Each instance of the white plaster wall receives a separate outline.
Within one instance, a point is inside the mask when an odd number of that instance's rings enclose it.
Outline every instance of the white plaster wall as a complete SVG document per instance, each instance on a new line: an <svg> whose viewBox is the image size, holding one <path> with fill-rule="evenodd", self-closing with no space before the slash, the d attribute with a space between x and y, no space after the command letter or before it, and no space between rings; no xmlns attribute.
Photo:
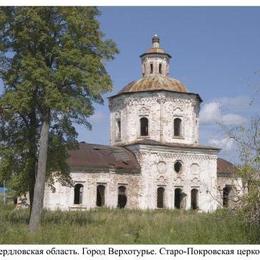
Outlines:
<svg viewBox="0 0 260 260"><path fill-rule="evenodd" d="M73 187L65 187L58 183L55 183L56 190L54 193L46 186L45 193L44 206L49 209L53 210L58 209L64 210L83 209L88 209L96 207L96 189L98 184L102 184L106 186L105 193L105 207L113 208L117 207L118 189L119 185L125 185L127 189L127 208L157 209L157 187L165 187L165 207L174 209L174 192L176 188L181 188L186 195L186 205L185 209L191 209L191 189L195 188L199 190L198 199L198 205L200 210L207 212L214 211L218 204L217 200L218 196L217 186L216 163L216 153L208 150L203 151L199 150L179 149L162 146L134 145L128 147L136 154L141 167L141 175L122 174L118 174L110 172L95 173L85 172L74 172L70 174L75 184L79 183L84 186L83 195L83 201L81 205L74 205L74 191ZM174 164L177 160L181 161L183 166L181 173L176 173L174 169Z"/></svg>
<svg viewBox="0 0 260 260"><path fill-rule="evenodd" d="M171 148L166 148L162 146L131 146L130 148L138 155L138 159L141 165L142 169L141 194L139 204L141 209L153 209L157 208L157 187L165 187L165 208L174 208L174 193L176 188L181 188L186 195L186 205L185 209L191 209L191 189L195 188L199 190L198 199L198 205L200 210L207 212L214 211L217 207L217 187L216 164L216 154L209 151L179 150ZM178 160L182 161L183 168L181 173L176 173L174 169L174 163ZM191 165L195 164L199 166L199 170L195 172L191 170Z"/></svg>
<svg viewBox="0 0 260 260"><path fill-rule="evenodd" d="M241 177L237 176L227 176L223 177L217 177L217 183L218 195L218 199L219 203L218 206L221 207L223 206L223 190L227 184L233 187L232 191L231 200L232 200L230 204L232 208L233 207L238 206L238 203L242 202L241 201L242 196L247 192L247 188L243 183L243 181Z"/></svg>
<svg viewBox="0 0 260 260"><path fill-rule="evenodd" d="M199 114L199 102L196 97L193 95L162 91L164 92L151 93L147 92L143 93L134 93L113 98L110 102L110 131L111 145L127 144L144 139L151 139L162 143L169 143L192 144L199 142L198 120ZM149 119L149 136L145 137L140 137L140 118L144 116ZM182 119L182 137L174 137L173 132L173 120L178 117ZM121 119L121 140L116 140L116 120Z"/></svg>
<svg viewBox="0 0 260 260"><path fill-rule="evenodd" d="M82 204L74 204L74 187L69 187L63 186L57 182L55 184L55 192L52 192L50 188L46 185L45 189L44 206L45 208L53 210L59 209L62 210L85 209L96 208L97 185L101 184L105 185L105 207L113 208L117 207L118 193L118 187L122 185L126 187L127 201L126 208L137 208L138 204L140 175L122 174L105 172L101 173L76 172L72 172L71 175L72 179L75 184L79 183L83 185L83 199Z"/></svg>
<svg viewBox="0 0 260 260"><path fill-rule="evenodd" d="M156 74L160 74L165 76L167 76L169 73L169 60L168 56L164 55L158 56L157 54L153 55L154 54L150 54L145 56L144 56L141 61L142 65L142 72L143 76L147 76ZM150 64L153 64L153 73L151 73L150 68ZM162 69L161 73L159 73L159 64L161 64L162 68Z"/></svg>

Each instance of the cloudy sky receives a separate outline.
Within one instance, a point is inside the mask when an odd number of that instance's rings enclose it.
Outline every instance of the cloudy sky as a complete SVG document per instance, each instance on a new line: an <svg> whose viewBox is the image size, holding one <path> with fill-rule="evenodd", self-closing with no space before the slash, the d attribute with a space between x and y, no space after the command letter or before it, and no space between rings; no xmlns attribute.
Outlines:
<svg viewBox="0 0 260 260"><path fill-rule="evenodd" d="M105 38L112 38L117 44L120 52L112 62L107 63L106 67L113 80L113 91L105 96L105 102L103 106L96 106L96 113L89 119L93 127L91 131L78 126L79 140L94 143L109 144L109 114L107 97L116 93L128 83L141 77L141 71L139 55L151 46L151 38L155 33L160 36L162 48L172 55L170 74L185 84L190 92L199 93L203 101L200 116L200 142L222 148L221 156L236 162L234 143L225 134L223 127L231 127L248 123L251 117L260 112L260 32L259 28L260 20L260 7L213 7L207 8L201 7L101 7L102 14L99 18Z"/></svg>

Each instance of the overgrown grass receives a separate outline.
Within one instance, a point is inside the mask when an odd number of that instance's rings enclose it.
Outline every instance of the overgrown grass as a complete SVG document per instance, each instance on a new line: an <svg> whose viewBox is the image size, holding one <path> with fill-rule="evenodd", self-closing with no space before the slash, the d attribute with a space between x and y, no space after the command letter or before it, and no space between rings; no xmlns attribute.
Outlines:
<svg viewBox="0 0 260 260"><path fill-rule="evenodd" d="M259 243L256 238L260 230L252 229L247 229L240 217L234 213L226 210L221 210L211 214L205 213L199 213L175 210L156 210L152 211L109 209L98 209L87 211L77 211L69 212L53 211L55 212L45 211L44 213L40 230L36 233L32 234L28 231L29 211L25 209L16 210L11 206L6 206L0 205L0 244L14 244L18 243L27 244L32 243L55 244L104 244L109 243L113 244L126 243L130 244L137 243L148 244L152 243L169 244L238 244Z"/></svg>

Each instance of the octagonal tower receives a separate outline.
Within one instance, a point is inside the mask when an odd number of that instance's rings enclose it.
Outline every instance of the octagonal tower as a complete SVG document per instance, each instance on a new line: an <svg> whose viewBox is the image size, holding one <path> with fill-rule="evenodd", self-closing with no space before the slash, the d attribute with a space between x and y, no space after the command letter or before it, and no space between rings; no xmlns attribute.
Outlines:
<svg viewBox="0 0 260 260"><path fill-rule="evenodd" d="M160 38L155 34L152 38L152 47L140 56L141 60L142 77L138 80L130 82L116 95L109 98L110 108L110 139L112 145L125 145L149 139L164 144L170 143L191 144L198 144L199 140L199 111L201 99L198 94L190 93L185 86L179 80L169 77L169 65L171 57L165 50L160 47Z"/></svg>

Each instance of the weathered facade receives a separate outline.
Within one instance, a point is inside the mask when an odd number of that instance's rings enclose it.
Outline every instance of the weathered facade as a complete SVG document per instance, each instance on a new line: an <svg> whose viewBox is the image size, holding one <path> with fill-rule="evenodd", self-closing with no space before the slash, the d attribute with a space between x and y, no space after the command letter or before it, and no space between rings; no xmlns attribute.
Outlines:
<svg viewBox="0 0 260 260"><path fill-rule="evenodd" d="M110 116L110 128L111 146L93 145L81 143L79 150L71 151L69 161L71 168L71 176L75 187L67 187L55 182L55 193L46 185L44 204L46 208L67 210L74 209L87 209L95 207L120 207L148 209L165 208L199 209L206 212L214 211L219 205L219 201L223 200L223 191L226 195L225 184L232 188L231 179L228 171L225 177L218 175L218 161L223 166L229 162L217 160L218 148L204 146L199 144L199 114L201 99L199 95L188 91L186 87L179 81L169 77L169 64L171 56L161 48L159 38L155 35L152 40L152 47L141 56L142 79L131 82L116 95L109 98Z"/></svg>

